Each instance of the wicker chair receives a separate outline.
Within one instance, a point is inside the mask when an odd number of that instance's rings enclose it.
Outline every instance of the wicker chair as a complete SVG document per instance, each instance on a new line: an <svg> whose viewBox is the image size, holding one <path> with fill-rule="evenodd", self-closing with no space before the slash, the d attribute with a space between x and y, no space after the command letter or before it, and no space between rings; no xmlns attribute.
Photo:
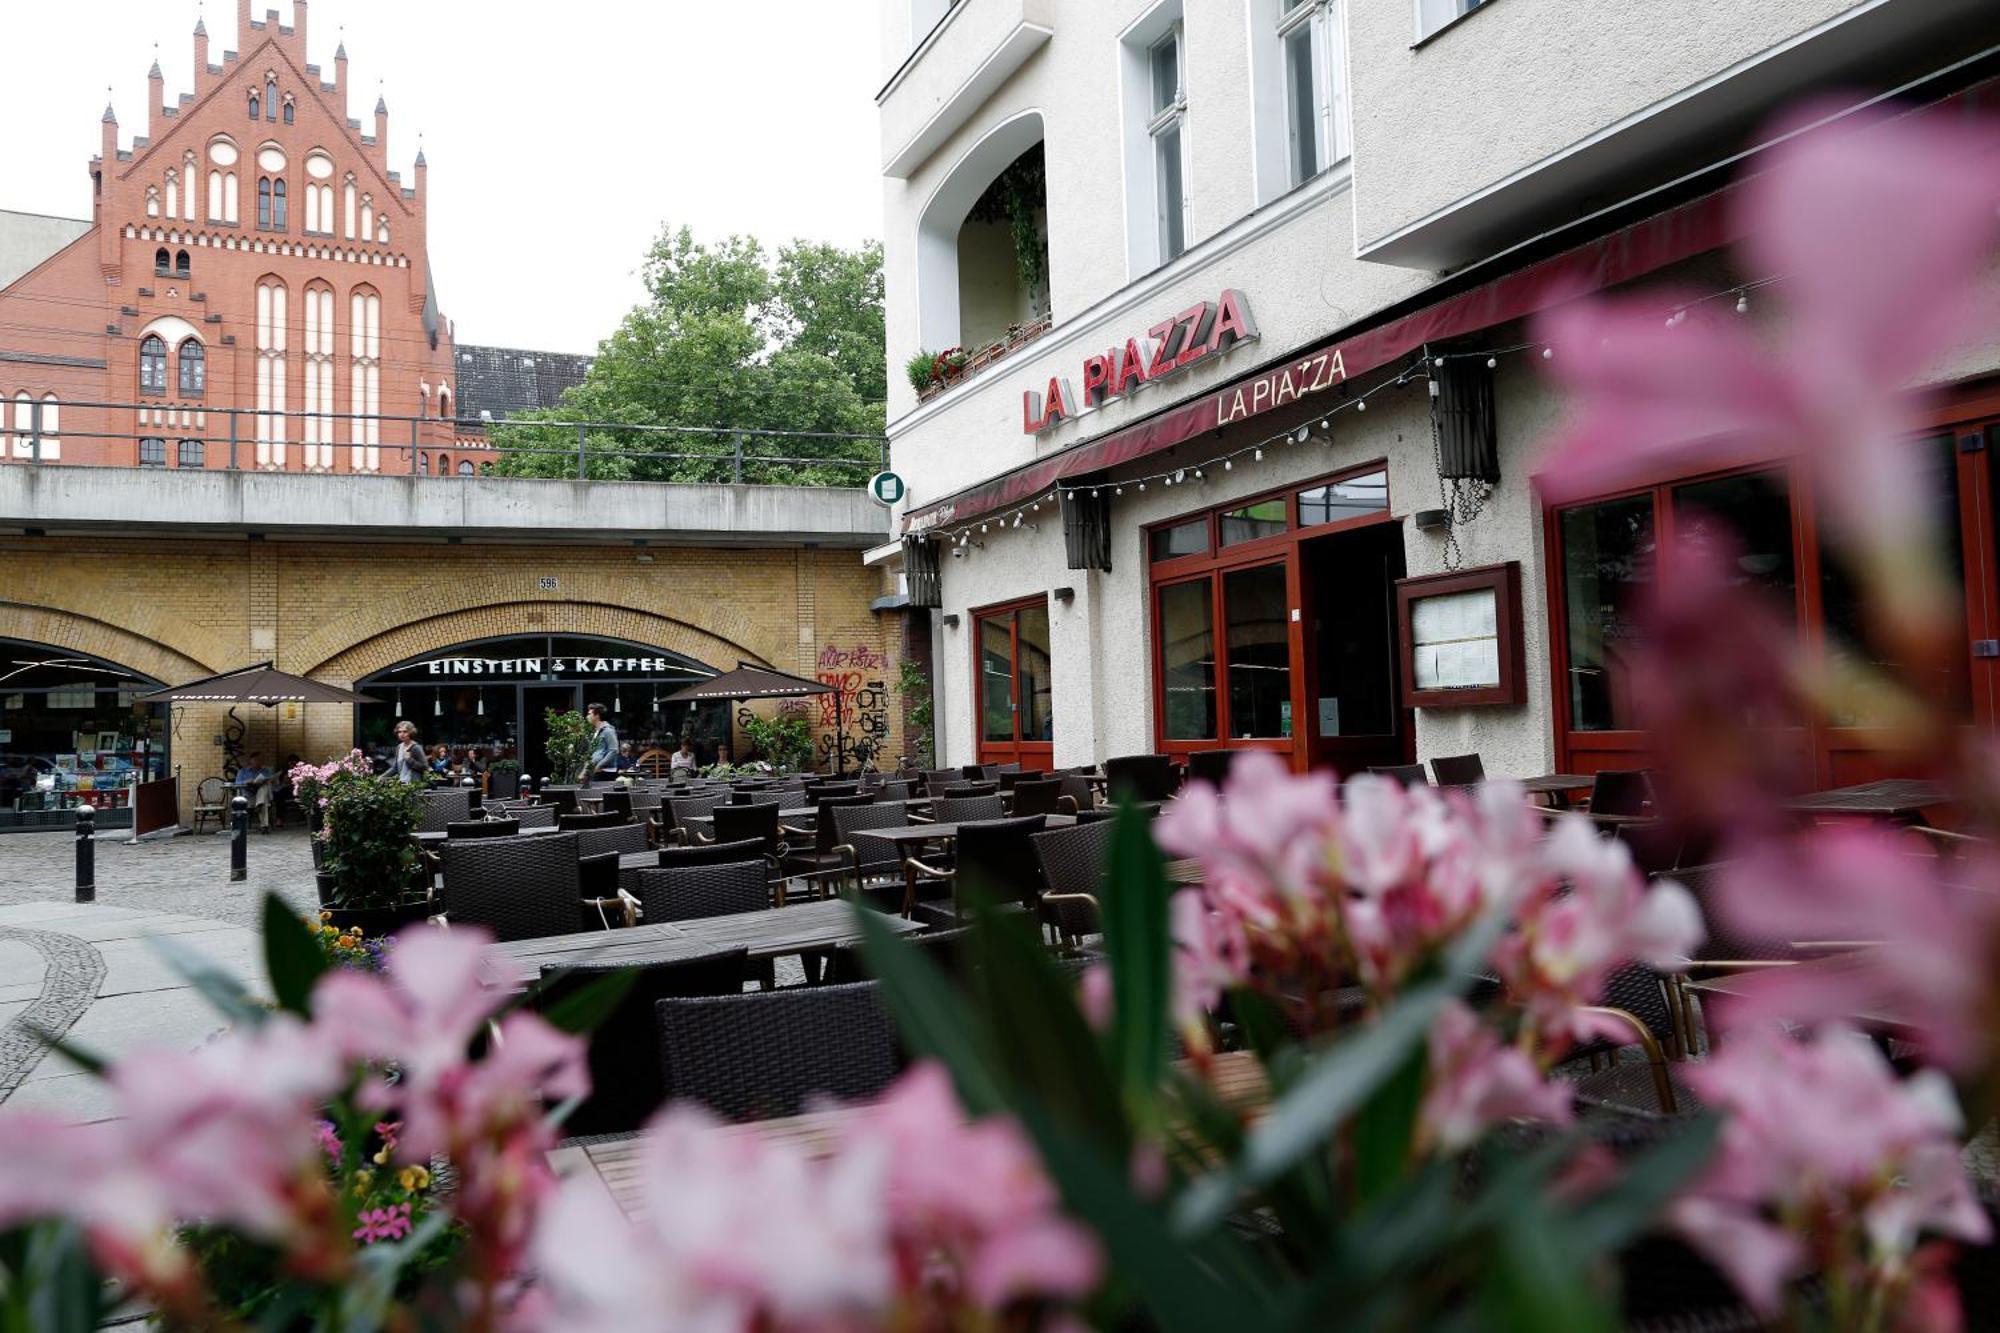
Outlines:
<svg viewBox="0 0 2000 1333"><path fill-rule="evenodd" d="M449 824L455 822L468 822L471 818L470 793L462 789L442 788L419 795L420 821L417 832L446 832Z"/></svg>
<svg viewBox="0 0 2000 1333"><path fill-rule="evenodd" d="M665 1099L658 1061L636 1057L657 1045L657 1005L662 999L740 994L751 976L746 949L740 947L634 969L631 963L593 962L570 966L544 965L534 1005L544 1011L574 992L608 974L635 970L633 983L616 1007L590 1034L588 1053L592 1092L566 1122L565 1132L572 1135L623 1133L637 1131Z"/></svg>
<svg viewBox="0 0 2000 1333"><path fill-rule="evenodd" d="M691 831L683 821L690 818L710 815L716 807L727 802L729 794L725 791L686 796L670 796L665 799L658 840L663 843L676 836L680 841L692 841Z"/></svg>
<svg viewBox="0 0 2000 1333"><path fill-rule="evenodd" d="M448 839L455 840L506 837L518 834L520 827L519 820L511 818L496 818L485 820L454 822L447 825L445 831Z"/></svg>
<svg viewBox="0 0 2000 1333"><path fill-rule="evenodd" d="M626 822L625 818L613 811L596 813L558 813L557 826L565 832L579 831L587 829L604 829L616 827Z"/></svg>
<svg viewBox="0 0 2000 1333"><path fill-rule="evenodd" d="M1436 757L1430 760L1430 768L1433 782L1439 786L1464 786L1483 782L1485 777L1481 756L1475 753L1461 755Z"/></svg>
<svg viewBox="0 0 2000 1333"><path fill-rule="evenodd" d="M578 811L577 798L579 787L573 784L562 784L544 783L540 789L539 794L544 802L555 806L559 814L574 814Z"/></svg>
<svg viewBox="0 0 2000 1333"><path fill-rule="evenodd" d="M1219 787L1225 782L1235 759L1246 751L1235 747L1191 752L1187 759L1187 776L1189 780L1203 780Z"/></svg>
<svg viewBox="0 0 2000 1333"><path fill-rule="evenodd" d="M870 903L884 910L895 910L901 903L900 879L902 856L897 844L867 836L867 829L903 828L909 821L905 808L895 805L872 804L860 806L839 806L832 809L834 873L821 878L839 878L851 892L858 892Z"/></svg>
<svg viewBox="0 0 2000 1333"><path fill-rule="evenodd" d="M1108 758L1103 765L1109 790L1114 799L1124 797L1146 802L1162 801L1173 796L1178 785L1170 757L1162 754L1140 754Z"/></svg>
<svg viewBox="0 0 2000 1333"><path fill-rule="evenodd" d="M1384 765L1370 766L1367 771L1372 775L1389 778L1406 788L1428 787L1430 783L1430 775L1423 764L1407 764L1405 765Z"/></svg>
<svg viewBox="0 0 2000 1333"><path fill-rule="evenodd" d="M950 902L934 904L939 910L925 914L951 924L962 918L961 889L981 891L998 905L1016 905L1034 913L1043 885L1030 838L1046 829L1046 816L1034 815L988 822L964 823L959 827L950 867L910 858L903 862L905 895L901 906L904 916L914 916L924 899L948 898Z"/></svg>
<svg viewBox="0 0 2000 1333"><path fill-rule="evenodd" d="M1005 819L1006 812L1001 798L995 793L991 794L941 798L934 803L934 819L941 823L953 823Z"/></svg>
<svg viewBox="0 0 2000 1333"><path fill-rule="evenodd" d="M1034 834L1031 839L1045 889L1040 900L1042 922L1054 928L1061 940L1073 946L1084 937L1101 932L1101 897L1115 824L1110 821L1094 821Z"/></svg>
<svg viewBox="0 0 2000 1333"><path fill-rule="evenodd" d="M504 771L489 771L486 776L488 798L492 800L501 800L512 799L520 795L521 775L517 769Z"/></svg>
<svg viewBox="0 0 2000 1333"><path fill-rule="evenodd" d="M833 810L846 807L872 805L875 799L870 793L849 796L822 798L816 801L816 817L812 829L780 824L780 829L790 849L782 864L785 872L813 877L837 866L834 848L839 844L834 830Z"/></svg>
<svg viewBox="0 0 2000 1333"><path fill-rule="evenodd" d="M1095 787L1088 774L1066 773L1060 776L1060 795L1070 798L1074 808L1070 813L1077 813L1096 808L1097 796Z"/></svg>
<svg viewBox="0 0 2000 1333"><path fill-rule="evenodd" d="M588 923L607 929L638 924L637 901L621 889L621 853L614 850L578 855L578 881Z"/></svg>
<svg viewBox="0 0 2000 1333"><path fill-rule="evenodd" d="M512 806L508 812L509 816L517 821L522 829L539 828L557 828L557 812L554 806L537 804Z"/></svg>
<svg viewBox="0 0 2000 1333"><path fill-rule="evenodd" d="M927 955L949 975L961 979L967 979L972 971L970 949L973 927L958 927L944 930L929 930L903 938L905 943ZM828 954L824 979L825 984L851 984L874 979L867 966L864 951L858 946L839 946Z"/></svg>
<svg viewBox="0 0 2000 1333"><path fill-rule="evenodd" d="M713 836L697 839L701 841L728 842L756 839L761 842L769 854L781 857L783 850L779 820L779 806L774 802L762 802L754 804L734 804L718 806L712 813Z"/></svg>
<svg viewBox="0 0 2000 1333"><path fill-rule="evenodd" d="M871 791L878 802L900 802L910 800L912 793L912 784L908 779L889 779L878 783Z"/></svg>
<svg viewBox="0 0 2000 1333"><path fill-rule="evenodd" d="M624 854L643 853L649 850L647 829L641 824L622 824L608 827L590 827L577 832L580 854L584 856L593 856L609 853Z"/></svg>
<svg viewBox="0 0 2000 1333"><path fill-rule="evenodd" d="M942 798L963 798L998 794L1001 789L998 780L988 781L967 781L946 786L938 795Z"/></svg>
<svg viewBox="0 0 2000 1333"><path fill-rule="evenodd" d="M664 1087L668 1097L695 1100L727 1119L742 1121L794 1115L820 1095L856 1100L877 1095L894 1079L902 1063L892 1023L877 994L876 982L707 998L665 999L656 1005Z"/></svg>
<svg viewBox="0 0 2000 1333"><path fill-rule="evenodd" d="M198 833L205 823L212 820L219 830L228 828L230 812L230 795L227 785L218 775L202 779L197 785L194 812L194 831Z"/></svg>
<svg viewBox="0 0 2000 1333"><path fill-rule="evenodd" d="M1076 804L1072 799L1066 811L1063 804L1063 780L1059 778L1039 778L1019 782L1012 788L1012 813L1016 816L1039 814L1075 813Z"/></svg>
<svg viewBox="0 0 2000 1333"><path fill-rule="evenodd" d="M1633 770L1604 770L1594 774L1588 808L1591 813L1624 816L1638 816L1648 813L1652 795L1649 770Z"/></svg>
<svg viewBox="0 0 2000 1333"><path fill-rule="evenodd" d="M1671 1116L1689 1114L1701 1106L1695 1094L1677 1074L1676 1065L1683 1052L1683 1034L1675 1000L1664 975L1640 964L1630 964L1614 973L1607 982L1601 1005L1588 1011L1616 1022L1631 1039L1617 1042L1607 1038L1576 1049L1558 1071L1577 1085L1577 1097L1586 1103L1639 1114ZM1621 1049L1636 1044L1643 1056L1643 1062L1620 1060Z"/></svg>
<svg viewBox="0 0 2000 1333"><path fill-rule="evenodd" d="M961 769L941 769L923 772L922 777L925 793L933 798L942 795L945 787L962 783L965 779Z"/></svg>
<svg viewBox="0 0 2000 1333"><path fill-rule="evenodd" d="M689 867L645 869L637 872L635 893L647 923L696 919L763 910L770 906L765 862L759 857L742 861Z"/></svg>
<svg viewBox="0 0 2000 1333"><path fill-rule="evenodd" d="M446 842L443 848L445 918L450 924L485 926L501 942L575 933L598 924L583 902L576 835L558 834L549 836Z"/></svg>
<svg viewBox="0 0 2000 1333"><path fill-rule="evenodd" d="M633 815L632 788L621 785L612 785L599 789L600 811L615 815L623 822L630 821Z"/></svg>
<svg viewBox="0 0 2000 1333"><path fill-rule="evenodd" d="M761 840L747 839L739 841L722 843L701 843L684 846L671 846L659 848L656 854L659 865L664 868L681 868L731 863L756 859L764 855Z"/></svg>

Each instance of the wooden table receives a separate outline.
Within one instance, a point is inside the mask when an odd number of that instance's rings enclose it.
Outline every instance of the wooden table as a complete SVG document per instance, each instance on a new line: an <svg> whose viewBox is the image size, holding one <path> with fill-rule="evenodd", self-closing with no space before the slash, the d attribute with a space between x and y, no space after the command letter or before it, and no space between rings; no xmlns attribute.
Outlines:
<svg viewBox="0 0 2000 1333"><path fill-rule="evenodd" d="M781 807L778 813L780 824L794 824L806 820L816 820L818 809L817 805L798 807ZM713 813L706 815L685 816L680 822L682 826L713 825ZM898 801L881 801L873 803L884 806L899 805L906 807L928 805L928 798L910 798Z"/></svg>
<svg viewBox="0 0 2000 1333"><path fill-rule="evenodd" d="M1512 779L1527 793L1532 796L1550 798L1550 803L1567 807L1574 804L1577 794L1590 791L1595 785L1595 778L1585 775L1563 774L1549 774L1536 777L1521 779Z"/></svg>
<svg viewBox="0 0 2000 1333"><path fill-rule="evenodd" d="M842 900L827 900L790 907L671 922L649 924L611 931L598 930L515 941L492 946L493 953L513 959L533 972L548 964L581 963L628 963L636 966L680 960L734 947L746 947L754 960L827 950L859 942L862 933L855 912L865 910ZM877 913L877 920L898 935L923 930L924 923Z"/></svg>
<svg viewBox="0 0 2000 1333"><path fill-rule="evenodd" d="M1923 779L1886 779L1806 795L1786 801L1785 809L1808 816L1842 816L1867 817L1905 823L1923 823L1926 808L1952 803L1954 796L1940 784Z"/></svg>
<svg viewBox="0 0 2000 1333"><path fill-rule="evenodd" d="M988 820L938 822L879 829L861 829L853 831L855 836L880 839L894 843L900 851L909 848L920 848L935 842L955 841L960 828L968 824L990 824L998 821ZM1073 826L1076 822L1076 816L1055 814L1044 816L1046 829Z"/></svg>
<svg viewBox="0 0 2000 1333"><path fill-rule="evenodd" d="M549 1162L559 1177L597 1183L631 1219L644 1216L644 1132L568 1143L550 1152ZM733 1136L755 1135L771 1141L794 1144L816 1159L832 1154L843 1129L863 1113L862 1106L840 1106L783 1118L724 1126L719 1132ZM1268 1104L1269 1093L1262 1069L1251 1052L1226 1052L1215 1057L1213 1087L1224 1103L1257 1114Z"/></svg>
<svg viewBox="0 0 2000 1333"><path fill-rule="evenodd" d="M429 847L435 847L450 841L457 843L476 842L481 839L461 837L453 840L447 831L428 831L412 835L420 844ZM534 827L520 829L514 834L502 837L522 837L557 834L564 831L556 827Z"/></svg>

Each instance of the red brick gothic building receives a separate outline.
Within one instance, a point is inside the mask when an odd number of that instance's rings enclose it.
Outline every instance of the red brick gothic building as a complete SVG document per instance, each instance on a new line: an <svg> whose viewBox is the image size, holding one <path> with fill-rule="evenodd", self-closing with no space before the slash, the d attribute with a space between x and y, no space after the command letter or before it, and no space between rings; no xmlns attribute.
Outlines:
<svg viewBox="0 0 2000 1333"><path fill-rule="evenodd" d="M213 60L205 26L194 29L195 90L167 106L158 62L151 71L148 124L123 148L114 111L103 114L101 154L91 160L92 208L89 223L0 213L0 437L6 459L184 467L260 467L274 470L411 472L418 454L453 453L456 380L451 326L439 311L426 248L426 162L418 152L411 187L389 166L387 106L377 99L371 135L348 115L347 53L336 49L331 83L307 57L308 0L294 0L294 25L252 18L252 0L237 0L241 50Z"/></svg>

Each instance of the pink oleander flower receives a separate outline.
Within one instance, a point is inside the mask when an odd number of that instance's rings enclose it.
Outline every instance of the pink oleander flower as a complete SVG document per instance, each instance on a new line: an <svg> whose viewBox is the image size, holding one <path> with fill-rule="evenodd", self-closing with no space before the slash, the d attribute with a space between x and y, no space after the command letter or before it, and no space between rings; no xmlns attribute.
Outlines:
<svg viewBox="0 0 2000 1333"><path fill-rule="evenodd" d="M1698 907L1683 886L1665 880L1647 886L1624 844L1601 836L1586 818L1571 816L1560 819L1543 844L1541 862L1547 873L1517 909L1515 927L1494 951L1492 964L1539 1042L1560 1051L1569 1041L1590 1039L1605 1027L1584 1009L1596 1004L1613 972L1635 961L1665 970L1685 961L1704 936Z"/></svg>
<svg viewBox="0 0 2000 1333"><path fill-rule="evenodd" d="M1714 1001L1716 1019L1726 1027L1761 1024L1778 1016L1806 1023L1871 1014L1891 1016L1920 1043L1927 1056L1953 1069L1971 1072L1992 1056L2000 1029L2000 860L1984 851L1951 861L1911 856L1893 832L1859 827L1820 828L1793 842L1759 841L1732 862L1717 887L1717 907L1725 923L1751 939L1785 944L1824 940L1864 945L1812 967L1777 969L1742 979L1737 997Z"/></svg>
<svg viewBox="0 0 2000 1333"><path fill-rule="evenodd" d="M359 1226L352 1233L354 1239L364 1245L403 1239L411 1231L411 1205L406 1201L389 1206L362 1211L358 1216Z"/></svg>
<svg viewBox="0 0 2000 1333"><path fill-rule="evenodd" d="M1567 1125L1572 1117L1572 1087L1549 1080L1523 1050L1502 1044L1499 1035L1464 1004L1453 1000L1440 1014L1429 1034L1429 1085L1420 1110L1420 1137L1431 1148L1449 1154L1472 1146L1493 1125L1509 1119L1529 1119Z"/></svg>
<svg viewBox="0 0 2000 1333"><path fill-rule="evenodd" d="M1928 654L1950 630L1955 592L1936 562L1930 499L1899 443L1920 428L1924 403L1909 390L1975 323L1983 264L2000 229L2000 136L1935 115L1891 117L1875 113L1806 132L1769 153L1770 167L1744 184L1735 219L1746 274L1781 279L1771 290L1786 315L1775 347L1734 314L1660 293L1559 306L1540 322L1536 336L1558 350L1548 368L1573 396L1570 422L1538 478L1546 494L1557 500L1615 491L1668 466L1687 474L1754 459L1796 458L1807 469L1836 539L1853 553L1890 637ZM1826 109L1808 108L1780 129L1808 126ZM1668 328L1662 314L1681 305L1688 319Z"/></svg>
<svg viewBox="0 0 2000 1333"><path fill-rule="evenodd" d="M1853 1030L1835 1025L1796 1041L1769 1027L1741 1030L1707 1062L1689 1065L1685 1075L1706 1103L1726 1115L1717 1156L1691 1190L1671 1207L1676 1227L1727 1275L1755 1308L1769 1315L1782 1306L1786 1284L1811 1269L1856 1303L1879 1299L1891 1310L1913 1289L1933 1306L1936 1293L1924 1294L1925 1266L1916 1258L1926 1235L1983 1244L1991 1233L1959 1160L1960 1116L1947 1079L1929 1070L1900 1082L1879 1050Z"/></svg>
<svg viewBox="0 0 2000 1333"><path fill-rule="evenodd" d="M629 1221L600 1189L565 1185L537 1226L531 1257L543 1280L539 1327L587 1332L649 1328L825 1330L886 1326L954 1327L970 1312L997 1312L1020 1298L1064 1299L1089 1293L1099 1279L1103 1262L1094 1238L1059 1213L1056 1192L1018 1128L1002 1118L967 1122L942 1068L919 1064L873 1105L857 1108L828 1156L815 1159L796 1143L718 1124L703 1111L683 1106L665 1110L648 1128L642 1165L648 1191L643 1216Z"/></svg>

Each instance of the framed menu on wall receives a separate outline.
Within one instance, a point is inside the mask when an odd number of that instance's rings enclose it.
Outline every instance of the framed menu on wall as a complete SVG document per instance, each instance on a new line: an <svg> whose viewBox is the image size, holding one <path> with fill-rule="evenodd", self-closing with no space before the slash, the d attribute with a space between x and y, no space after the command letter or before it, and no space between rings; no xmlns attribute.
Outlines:
<svg viewBox="0 0 2000 1333"><path fill-rule="evenodd" d="M1518 562L1396 581L1403 705L1409 708L1520 704L1525 702L1524 645L1522 635L1520 577Z"/></svg>

